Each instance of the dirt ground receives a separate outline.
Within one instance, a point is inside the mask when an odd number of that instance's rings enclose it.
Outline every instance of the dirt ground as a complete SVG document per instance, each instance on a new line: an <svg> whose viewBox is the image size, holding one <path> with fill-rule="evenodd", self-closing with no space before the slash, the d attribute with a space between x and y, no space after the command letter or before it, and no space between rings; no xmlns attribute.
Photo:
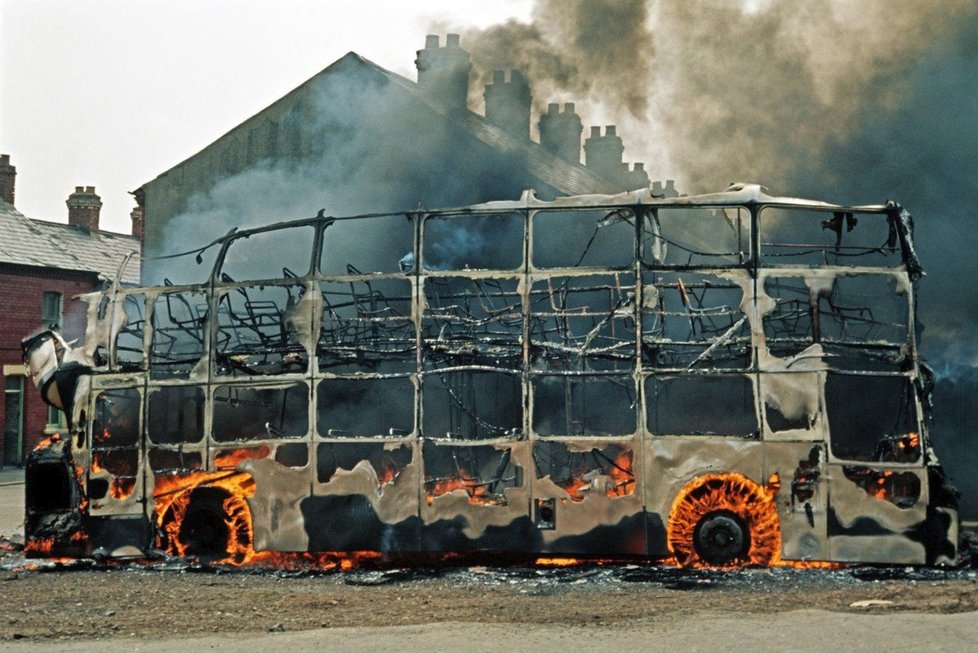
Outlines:
<svg viewBox="0 0 978 653"><path fill-rule="evenodd" d="M108 566L82 561L60 563L28 560L17 549L18 532L0 540L0 576L0 649L30 650L162 650L168 646L238 649L246 644L272 650L349 650L350 638L357 638L357 650L385 650L414 641L441 650L468 632L469 651L494 650L513 637L511 648L532 645L541 650L567 650L606 642L652 644L664 632L689 638L683 650L714 648L739 628L747 638L766 631L767 645L787 637L780 650L823 648L835 636L839 645L852 644L889 622L888 638L926 632L930 650L978 650L978 571L867 567L833 570L772 569L731 572L686 571L665 567L624 563L553 568L522 566L460 566L452 568L401 568L312 574L263 570L228 570L176 560ZM0 508L12 503L6 495L23 487L0 487ZM864 650L879 650L882 642L873 636Z"/></svg>
<svg viewBox="0 0 978 653"><path fill-rule="evenodd" d="M975 613L978 608L978 572L863 568L852 570L752 570L736 572L694 572L627 564L557 568L509 567L362 571L306 576L270 571L225 571L174 562L106 568L87 562L60 564L45 562L34 568L17 553L8 551L0 559L0 590L6 607L0 620L0 641L67 641L125 638L143 640L231 633L237 635L304 631L325 628L368 628L432 624L442 622L547 626L623 628L657 616L672 622L704 614L751 617L802 610L898 615L902 613L931 614Z"/></svg>

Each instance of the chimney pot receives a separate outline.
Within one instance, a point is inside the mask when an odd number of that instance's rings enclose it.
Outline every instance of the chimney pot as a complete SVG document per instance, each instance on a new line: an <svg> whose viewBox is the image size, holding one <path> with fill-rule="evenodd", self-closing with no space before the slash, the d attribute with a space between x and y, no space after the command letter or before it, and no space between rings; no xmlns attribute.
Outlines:
<svg viewBox="0 0 978 653"><path fill-rule="evenodd" d="M669 190L674 190L674 184L675 180L671 179L667 179L665 188Z"/></svg>
<svg viewBox="0 0 978 653"><path fill-rule="evenodd" d="M80 186L76 186L75 189L75 193L83 193L84 191L84 187Z"/></svg>
<svg viewBox="0 0 978 653"><path fill-rule="evenodd" d="M606 136L615 136L616 134L616 126L614 125L610 125L606 126L605 131Z"/></svg>
<svg viewBox="0 0 978 653"><path fill-rule="evenodd" d="M446 47L460 47L460 34L447 34L446 41Z"/></svg>
<svg viewBox="0 0 978 653"><path fill-rule="evenodd" d="M575 104L573 103L565 103L564 105L564 109L565 113L573 113L575 110Z"/></svg>
<svg viewBox="0 0 978 653"><path fill-rule="evenodd" d="M633 171L638 172L644 171L644 163L640 162L635 162L633 165Z"/></svg>
<svg viewBox="0 0 978 653"><path fill-rule="evenodd" d="M438 35L426 35L425 49L435 49L439 48L439 40L440 40Z"/></svg>
<svg viewBox="0 0 978 653"><path fill-rule="evenodd" d="M560 113L559 112L559 104L557 103L549 103L548 106L548 114L552 114L551 115Z"/></svg>
<svg viewBox="0 0 978 653"><path fill-rule="evenodd" d="M591 129L590 137L593 138L599 138L601 134L600 133L600 127L598 126L592 126Z"/></svg>
<svg viewBox="0 0 978 653"><path fill-rule="evenodd" d="M86 186L85 188L85 192L88 193L94 193L95 191L95 187L93 186Z"/></svg>
<svg viewBox="0 0 978 653"><path fill-rule="evenodd" d="M10 160L10 155L8 154L0 154L0 164L6 165L9 164Z"/></svg>
<svg viewBox="0 0 978 653"><path fill-rule="evenodd" d="M493 70L493 83L504 84L506 76L506 70Z"/></svg>

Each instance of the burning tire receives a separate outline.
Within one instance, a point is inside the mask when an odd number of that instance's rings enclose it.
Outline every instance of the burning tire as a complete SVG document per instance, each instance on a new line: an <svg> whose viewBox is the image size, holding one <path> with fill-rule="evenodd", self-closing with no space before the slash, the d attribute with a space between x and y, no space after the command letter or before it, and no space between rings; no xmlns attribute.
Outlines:
<svg viewBox="0 0 978 653"><path fill-rule="evenodd" d="M174 496L165 509L157 518L160 547L173 555L239 564L245 561L253 551L252 526L250 511L246 499L223 488L206 485L199 485Z"/></svg>
<svg viewBox="0 0 978 653"><path fill-rule="evenodd" d="M770 566L780 559L781 535L774 498L780 486L775 477L764 487L739 473L709 474L695 479L686 485L673 502L667 532L668 549L681 566L732 568L751 566Z"/></svg>

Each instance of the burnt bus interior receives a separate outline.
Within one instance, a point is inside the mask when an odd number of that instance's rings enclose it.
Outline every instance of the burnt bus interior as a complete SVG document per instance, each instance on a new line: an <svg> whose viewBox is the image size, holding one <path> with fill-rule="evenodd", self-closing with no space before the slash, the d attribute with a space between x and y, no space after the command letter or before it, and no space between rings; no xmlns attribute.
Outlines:
<svg viewBox="0 0 978 653"><path fill-rule="evenodd" d="M927 440L928 379L915 350L913 284L921 272L913 250L911 217L896 204L851 208L767 196L759 186L739 185L719 194L665 200L645 192L539 201L528 191L521 200L450 210L303 220L230 234L209 246L146 270L158 285L136 289L117 286L90 299L89 329L79 357L91 371L75 392L72 437L34 454L28 476L28 536L64 549L68 540L105 552L166 548L172 553L222 555L236 545L255 551L515 551L552 555L674 557L680 562L720 566L787 561L954 562L957 511Z"/></svg>

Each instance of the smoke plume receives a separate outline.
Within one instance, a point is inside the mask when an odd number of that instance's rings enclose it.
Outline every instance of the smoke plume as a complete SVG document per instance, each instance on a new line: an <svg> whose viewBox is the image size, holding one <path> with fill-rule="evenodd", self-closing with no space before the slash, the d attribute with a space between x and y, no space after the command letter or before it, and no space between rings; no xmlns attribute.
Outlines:
<svg viewBox="0 0 978 653"><path fill-rule="evenodd" d="M919 287L918 323L923 355L940 369L959 366L954 378L938 377L937 449L960 462L951 475L962 480L976 462L964 444L978 418L970 400L978 390L978 374L960 372L978 365L978 338L971 322L978 313L978 234L973 215L978 193L978 5L970 0L923 3L912 0L811 0L803 3L776 0L630 1L538 0L530 23L515 22L462 33L476 66L520 68L525 74L539 104L559 100L575 101L586 123L615 122L625 140L627 160L645 160L651 178L676 178L683 193L715 192L733 181L757 181L777 195L793 195L843 203L879 203L892 198L906 206L917 218L917 245L927 276Z"/></svg>

